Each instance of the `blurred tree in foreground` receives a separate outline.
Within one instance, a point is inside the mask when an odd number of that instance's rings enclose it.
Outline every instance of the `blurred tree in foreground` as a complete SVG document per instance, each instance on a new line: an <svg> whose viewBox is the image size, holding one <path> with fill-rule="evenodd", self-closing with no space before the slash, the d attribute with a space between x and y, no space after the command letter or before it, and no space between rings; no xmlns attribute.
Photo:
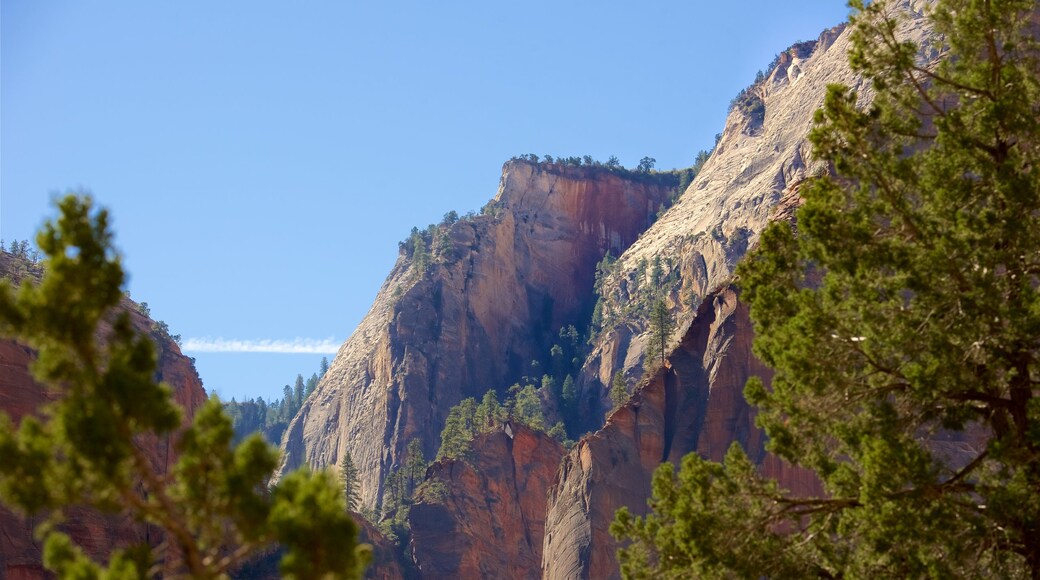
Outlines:
<svg viewBox="0 0 1040 580"><path fill-rule="evenodd" d="M43 542L44 565L62 577L146 578L169 573L197 578L221 578L255 552L279 544L287 550L280 567L287 577L358 578L369 558L369 547L357 545L357 527L346 513L343 495L334 477L325 472L296 471L269 489L266 482L277 465L277 451L255 436L232 448L232 425L215 398L200 407L191 426L182 429L181 410L173 401L170 387L155 382L156 356L152 338L134 331L128 314L118 310L125 276L113 247L107 211L93 208L91 197L68 196L59 203L59 220L45 225L36 242L47 257L43 278L37 285L27 280L16 293L7 283L0 284L0 333L35 347L40 355L32 368L35 378L62 396L16 426L0 412L0 500L21 512L45 516L36 531ZM73 505L91 506L103 512L123 514L165 529L164 561L154 561L151 546L141 545L111 553L104 565L90 560L59 528L63 508ZM152 436L178 436L179 459L169 473L157 473L137 442Z"/></svg>

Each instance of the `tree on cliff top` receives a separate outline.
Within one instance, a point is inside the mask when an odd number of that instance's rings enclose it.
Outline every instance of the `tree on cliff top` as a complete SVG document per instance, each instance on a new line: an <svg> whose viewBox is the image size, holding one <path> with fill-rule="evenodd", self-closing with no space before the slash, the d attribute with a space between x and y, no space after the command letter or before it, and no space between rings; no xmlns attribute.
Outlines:
<svg viewBox="0 0 1040 580"><path fill-rule="evenodd" d="M760 249L738 271L756 325L755 352L776 371L770 391L758 380L749 382L745 395L760 409L759 422L770 436L769 449L790 463L813 469L825 486L826 497L796 497L760 477L737 445L722 466L687 455L677 475L668 464L654 474L653 512L643 520L620 511L612 531L634 542L618 554L628 577L671 574L704 577L1040 577L1040 51L1029 20L1038 16L1035 0L940 0L929 6L935 44L923 47L896 38L897 21L887 2L854 3L852 65L872 81L878 95L867 109L857 106L857 95L843 87L831 87L811 136L816 158L830 162L836 172L806 184L796 226L776 222L763 234ZM917 56L937 53L943 56L936 66L920 65Z"/></svg>
<svg viewBox="0 0 1040 580"><path fill-rule="evenodd" d="M33 375L61 397L15 427L7 415L0 412L0 500L23 513L45 515L37 531L44 543L44 564L61 577L90 578L100 577L143 578L171 574L203 578L220 578L256 551L278 543L287 549L280 570L290 577L359 577L370 550L356 545L357 528L344 511L343 497L330 473L294 472L269 490L266 483L277 464L277 451L255 435L232 448L233 426L215 398L201 406L192 424L181 431L181 409L172 401L170 387L155 382L156 356L152 338L134 331L128 313L118 311L125 276L113 248L106 210L93 210L91 199L68 196L58 204L61 214L57 222L46 224L36 240L48 259L40 284L24 283L16 294L6 282L0 284L0 332L39 349ZM123 514L166 530L164 560L155 564L150 546L144 543L108 555L107 570L93 561L58 528L64 508L71 505L91 506L103 512ZM169 473L159 473L137 442L153 437L174 436L179 432L179 459ZM95 339L106 321L111 327L101 344Z"/></svg>

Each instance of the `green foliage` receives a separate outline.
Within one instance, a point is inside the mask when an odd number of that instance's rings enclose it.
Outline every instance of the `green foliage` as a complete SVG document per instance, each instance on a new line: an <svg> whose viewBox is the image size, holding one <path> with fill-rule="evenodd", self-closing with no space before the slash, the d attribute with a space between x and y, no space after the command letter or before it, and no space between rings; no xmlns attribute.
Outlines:
<svg viewBox="0 0 1040 580"><path fill-rule="evenodd" d="M658 299L654 305L649 318L649 334L644 361L644 365L648 368L663 366L668 353L668 345L675 327L674 320L663 299Z"/></svg>
<svg viewBox="0 0 1040 580"><path fill-rule="evenodd" d="M431 479L422 483L417 490L416 495L417 501L427 503L442 504L446 504L450 496L449 490L446 484L442 481L435 479Z"/></svg>
<svg viewBox="0 0 1040 580"><path fill-rule="evenodd" d="M477 435L498 429L508 420L546 433L562 442L567 442L567 431L562 421L549 426L544 413L542 400L535 386L515 384L509 390L512 396L500 404L494 390L486 391L479 406L474 398L466 398L450 410L441 435L441 445L436 458L467 459L472 451L471 442ZM543 376L543 384L547 385L546 396L555 391L551 377ZM571 390L571 396L575 397L573 379L568 375L564 382L564 388Z"/></svg>
<svg viewBox="0 0 1040 580"><path fill-rule="evenodd" d="M656 159L649 157L643 157L640 161L637 167L636 171L640 173L648 173L655 167Z"/></svg>
<svg viewBox="0 0 1040 580"><path fill-rule="evenodd" d="M533 385L527 385L515 391L512 401L507 403L510 417L516 421L543 432L547 430L541 402Z"/></svg>
<svg viewBox="0 0 1040 580"><path fill-rule="evenodd" d="M316 388L321 376L327 373L329 362L324 356L318 373L312 373L311 377L304 382L301 375L297 375L294 387L283 386L283 397L267 401L260 397L252 398L239 402L234 400L224 403L224 410L232 418L235 435L232 442L239 443L252 433L259 433L270 443L276 445L280 443L282 435L290 422L302 407L303 402ZM302 380L302 393L299 391Z"/></svg>
<svg viewBox="0 0 1040 580"><path fill-rule="evenodd" d="M810 562L811 550L800 553L796 534L765 534L780 507L772 498L781 496L774 482L761 480L738 444L734 443L722 465L701 459L695 452L685 456L677 475L671 463L664 463L655 471L652 482L653 496L649 503L652 512L644 518L633 517L627 508L620 508L609 531L619 540L632 542L618 552L622 575L632 579L689 578L719 579L772 577L779 578L806 578L822 576ZM719 502L718 497L725 497L732 501Z"/></svg>
<svg viewBox="0 0 1040 580"><path fill-rule="evenodd" d="M450 410L441 435L441 445L437 455L437 459L444 458L458 459L463 458L469 451L469 443L478 431L476 418L477 404L474 398L466 398Z"/></svg>
<svg viewBox="0 0 1040 580"><path fill-rule="evenodd" d="M597 265L594 286L597 297L589 327L590 342L594 342L600 333L626 324L636 327L644 327L648 324L655 302L680 289L682 283L679 272L671 257L654 256L652 264L644 258L629 272L624 271L621 263L608 253ZM620 290L621 285L625 287L625 291Z"/></svg>
<svg viewBox="0 0 1040 580"><path fill-rule="evenodd" d="M476 410L476 429L481 432L488 431L503 423L508 417L506 409L500 405L495 390L489 390L484 395L480 404Z"/></svg>
<svg viewBox="0 0 1040 580"><path fill-rule="evenodd" d="M731 103L731 108L736 109L748 119L749 127L756 128L764 122L765 114L765 104L755 86L742 91Z"/></svg>
<svg viewBox="0 0 1040 580"><path fill-rule="evenodd" d="M613 409L616 409L628 401L629 395L623 371L618 371L614 375L609 393L609 396L613 404Z"/></svg>
<svg viewBox="0 0 1040 580"><path fill-rule="evenodd" d="M65 577L154 577L150 546L143 544L112 555L104 572L55 527L67 505L84 505L162 527L167 536L164 566L198 578L219 577L257 550L278 542L287 549L282 569L292 576L358 577L369 553L356 545L356 527L346 514L337 486L326 473L295 472L269 491L266 482L277 463L277 452L256 436L232 447L232 424L215 398L205 403L179 439L179 458L169 474L157 473L139 441L172 436L181 425L182 411L173 403L169 387L155 382L156 356L152 338L135 332L128 312L119 310L124 274L112 245L107 211L94 209L91 198L70 196L59 202L60 218L44 226L36 241L47 256L45 274L38 284L27 282L15 294L6 282L0 285L0 333L34 346L40 355L32 370L36 379L60 396L16 427L6 415L0 413L0 498L11 508L43 518L38 533L44 544L45 566Z"/></svg>
<svg viewBox="0 0 1040 580"><path fill-rule="evenodd" d="M422 443L419 439L412 439L407 446L404 467L404 472L407 479L407 489L406 493L410 496L414 494L416 487L423 481L428 465L423 452Z"/></svg>
<svg viewBox="0 0 1040 580"><path fill-rule="evenodd" d="M769 448L787 461L813 470L825 484L826 498L800 497L778 492L747 468L740 453L732 453L724 468L687 458L675 486L655 483L654 514L641 522L619 515L617 533L636 542L619 556L628 574L756 576L1040 578L1040 269L1040 49L1028 22L1036 17L1036 2L941 0L928 7L936 34L925 47L898 40L888 2L856 3L850 62L872 82L877 94L869 108L859 108L857 95L843 87L831 87L811 137L816 158L832 163L837 175L820 177L805 185L796 228L776 223L763 233L760 251L738 271L756 325L755 353L776 370L771 389L753 380L745 390L770 438ZM943 55L937 66L922 67L916 60L922 53ZM737 506L755 526L745 526L729 506ZM962 437L980 444L948 445Z"/></svg>
<svg viewBox="0 0 1040 580"><path fill-rule="evenodd" d="M576 413L578 395L574 379L569 373L565 378L562 386L561 393L565 411L571 414Z"/></svg>
<svg viewBox="0 0 1040 580"><path fill-rule="evenodd" d="M357 512L361 506L360 491L359 472L354 463L350 452L348 451L343 455L338 466L340 479L340 483L347 511Z"/></svg>

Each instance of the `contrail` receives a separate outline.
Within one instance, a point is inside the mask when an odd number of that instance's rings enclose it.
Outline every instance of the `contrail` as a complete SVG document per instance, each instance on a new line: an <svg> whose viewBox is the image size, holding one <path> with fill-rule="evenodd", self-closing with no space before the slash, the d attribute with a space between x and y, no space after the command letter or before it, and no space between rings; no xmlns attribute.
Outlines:
<svg viewBox="0 0 1040 580"><path fill-rule="evenodd" d="M182 351L196 352L227 353L276 353L299 354L336 354L341 343L330 337L325 339L296 338L291 340L277 339L255 339L247 340L237 339L207 338L188 338L183 342Z"/></svg>

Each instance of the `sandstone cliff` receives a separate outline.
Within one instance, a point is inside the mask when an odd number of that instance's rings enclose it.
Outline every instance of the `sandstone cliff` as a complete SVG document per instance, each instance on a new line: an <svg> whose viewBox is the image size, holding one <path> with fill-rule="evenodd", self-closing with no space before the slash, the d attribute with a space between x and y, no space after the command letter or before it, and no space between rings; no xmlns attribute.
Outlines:
<svg viewBox="0 0 1040 580"><path fill-rule="evenodd" d="M629 403L612 415L603 429L581 441L562 462L558 482L551 488L542 573L545 578L616 578L615 544L607 531L615 510L626 505L636 514L645 513L651 473L663 461L676 462L689 451L719 461L732 442L740 442L762 471L795 493L819 493L819 483L809 472L790 466L764 451L764 436L754 425L753 412L741 395L747 378L755 374L768 381L769 373L750 352L752 332L746 309L729 283L735 266L771 219L790 219L798 202L797 187L808 175L827 168L813 166L806 137L829 84L840 83L856 88L864 101L873 93L847 66L848 30L840 26L824 31L816 41L798 43L780 55L777 66L749 90L745 104L733 107L715 152L677 203L621 256L605 286L603 310L617 325L602 332L582 372L588 417L594 417L593 408L606 406L605 389L615 371L638 372L643 356L645 320L632 304L642 298L637 291L648 279L647 263L658 258L665 270L667 302L678 320L677 349L669 358L669 365L641 387ZM900 34L920 41L928 34L918 3L905 2L898 8L906 13Z"/></svg>
<svg viewBox="0 0 1040 580"><path fill-rule="evenodd" d="M769 371L751 353L752 331L746 305L740 302L735 288L727 287L706 297L678 347L668 358L668 364L640 386L628 403L612 413L603 429L582 439L562 461L556 483L549 490L542 572L544 578L617 578L616 545L607 531L617 509L626 505L636 514L645 514L652 472L665 460L678 464L683 455L695 451L708 459L721 460L732 442L740 442L754 461L765 466L767 475L777 477L784 487L802 493L820 490L811 474L788 466L764 452L764 435L754 424L755 413L742 396L743 387L750 376L770 377Z"/></svg>
<svg viewBox="0 0 1040 580"><path fill-rule="evenodd" d="M842 25L824 31L815 41L799 42L780 54L775 67L736 100L714 152L678 202L623 254L605 284L602 307L606 324L582 373L582 388L593 407L584 416L595 417L594 408L607 406L606 391L614 372L622 370L635 375L643 357L647 308L640 309L651 274L646 264L661 261L668 304L679 322L676 340L692 318L703 296L729 282L736 264L756 242L782 196L791 194L808 175L827 169L813 162L807 136L812 126L814 112L822 105L828 84L839 83L856 89L864 102L872 98L873 89L852 71L847 62L850 31ZM904 1L898 8L906 14L900 34L920 41L928 35L918 2Z"/></svg>
<svg viewBox="0 0 1040 580"><path fill-rule="evenodd" d="M442 460L429 468L425 486L426 492L410 510L409 519L412 531L411 550L417 568L423 578L538 578L540 574L546 509L546 493L565 450L554 439L519 424L511 424L508 428L481 435L473 443L472 457L467 460Z"/></svg>
<svg viewBox="0 0 1040 580"><path fill-rule="evenodd" d="M156 546L163 536L156 528L141 524L126 516L100 514L91 510L70 509L63 527L92 558L101 559L111 552L114 547L124 547L144 541ZM55 394L33 380L29 368L36 355L32 349L11 340L0 339L0 408L17 424L24 416L33 414L43 405L54 398ZM45 577L42 565L42 545L33 538L34 519L19 517L0 504L0 577L13 580ZM167 338L156 335L159 352L157 378L171 386L176 401L185 411L185 421L190 421L195 411L206 401L206 394L191 360L182 355L177 344ZM141 442L156 471L164 474L177 459L170 438L152 439ZM150 333L153 321L141 314L133 303L125 298L121 307L130 313L134 328L141 333ZM11 254L0 252L0 272L7 276L13 267Z"/></svg>
<svg viewBox="0 0 1040 580"><path fill-rule="evenodd" d="M668 185L599 168L539 165L513 160L504 166L499 191L485 214L460 221L443 230L444 246L425 272L406 254L401 256L360 326L341 348L327 374L290 425L283 440L282 474L306 462L315 467L335 464L348 450L361 473L362 503L367 506L379 505L383 477L401 461L408 440L420 438L427 458L434 455L448 410L466 396L479 397L489 389L503 389L522 375L531 361L544 356L551 339L566 324L580 324L588 317L595 265L609 249L617 255L634 242L672 192Z"/></svg>

